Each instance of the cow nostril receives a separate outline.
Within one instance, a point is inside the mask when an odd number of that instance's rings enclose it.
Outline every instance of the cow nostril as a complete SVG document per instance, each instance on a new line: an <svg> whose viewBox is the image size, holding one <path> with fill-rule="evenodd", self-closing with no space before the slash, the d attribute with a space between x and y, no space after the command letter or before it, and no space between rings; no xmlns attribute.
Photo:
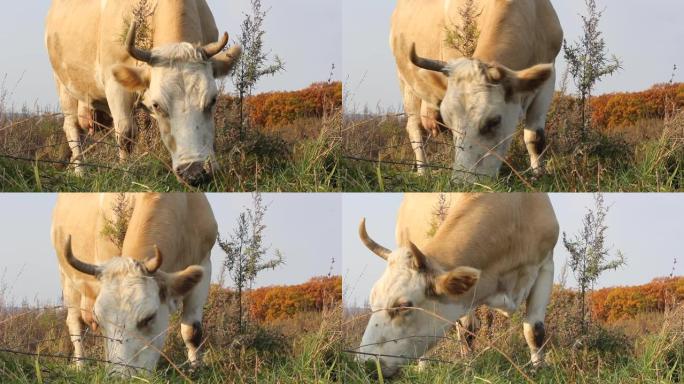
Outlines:
<svg viewBox="0 0 684 384"><path fill-rule="evenodd" d="M194 162L192 163L181 164L175 168L175 172L177 177L182 181L187 183L193 186L197 186L207 181L211 173L210 171L211 169L205 165L205 162Z"/></svg>

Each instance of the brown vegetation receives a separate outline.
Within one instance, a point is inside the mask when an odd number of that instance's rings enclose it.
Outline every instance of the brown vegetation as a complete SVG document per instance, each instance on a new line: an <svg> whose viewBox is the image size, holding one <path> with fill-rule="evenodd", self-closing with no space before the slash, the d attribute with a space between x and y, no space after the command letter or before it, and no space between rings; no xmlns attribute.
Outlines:
<svg viewBox="0 0 684 384"><path fill-rule="evenodd" d="M576 97L556 93L547 118L546 176L535 178L529 168L529 159L520 128L513 136L511 146L499 175L499 179L485 185L486 190L506 191L515 190L564 191L663 191L678 190L684 177L684 113L682 109L682 84L655 87L649 91L600 96L596 98L595 123L583 136L580 104ZM453 162L453 144L451 134L445 130L436 137L428 137L426 144L426 151L431 168L430 177L410 178L414 168L414 155L405 130L406 117L402 114L391 114L383 116L363 114L345 116L342 139L343 166L341 177L346 179L345 190L364 191L368 189L434 191L452 190L451 169ZM630 108L636 104L643 105L638 111Z"/></svg>
<svg viewBox="0 0 684 384"><path fill-rule="evenodd" d="M284 309L268 312L279 315L264 321L256 311L253 320L243 332L238 331L234 299L231 291L212 286L203 317L204 338L203 345L209 353L207 361L224 371L251 376L255 369L284 354L290 359L302 352L310 353L309 347L323 355L334 353L333 346L339 339L341 292L341 276L314 278L306 283L293 286L277 286L256 289L253 299L259 309L276 304L268 298L284 292L285 296L301 301L294 304L294 310ZM44 355L70 356L73 349L65 322L66 310L60 307L37 308L25 305L18 308L0 307L0 348ZM177 365L186 360L185 346L180 335L180 315L174 315L169 325L168 336L164 349L165 356ZM93 359L104 359L103 343L99 335L88 331L84 340L86 356ZM168 371L174 371L163 356L161 364ZM3 356L0 350L0 382L3 375ZM69 359L56 359L62 363ZM22 355L6 355L16 358Z"/></svg>

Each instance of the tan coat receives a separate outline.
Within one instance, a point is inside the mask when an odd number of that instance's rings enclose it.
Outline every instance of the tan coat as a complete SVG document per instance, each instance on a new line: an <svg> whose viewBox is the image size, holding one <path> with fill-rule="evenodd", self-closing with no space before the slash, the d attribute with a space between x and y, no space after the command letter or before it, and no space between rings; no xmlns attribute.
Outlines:
<svg viewBox="0 0 684 384"><path fill-rule="evenodd" d="M551 256L559 235L559 226L549 199L546 194L524 193L498 194L467 194L453 193L444 195L448 211L443 222L435 221L434 211L439 204L439 194L406 194L399 211L397 222L397 235L400 240L402 231L406 231L409 237L427 257L431 269L446 271L463 266L475 268L481 271L477 291L470 292L477 295L477 300L487 301L488 296L504 291L519 301L526 298L527 292L517 290L514 286L529 287L537 276L536 272Z"/></svg>
<svg viewBox="0 0 684 384"><path fill-rule="evenodd" d="M482 9L477 21L480 34L473 58L486 62L496 62L514 70L521 70L537 64L553 62L558 54L562 44L563 33L558 17L549 0L475 0L476 9ZM415 43L418 56L447 61L462 57L461 53L446 43L446 30L462 24L459 13L463 6L464 0L398 0L391 22L390 45L395 56L400 79L423 100L428 102L433 108L437 108L444 96L447 84L445 76L418 68L410 62L406 48Z"/></svg>
<svg viewBox="0 0 684 384"><path fill-rule="evenodd" d="M206 197L201 194L127 194L126 200L133 211L121 252L103 232L108 220L113 220L112 206L117 198L117 194L60 194L53 213L52 242L58 253L60 272L66 305L81 308L81 316L86 324L92 324L92 308L99 291L99 281L93 277L82 273L69 266L61 253L66 236L71 235L73 253L77 259L91 264L100 265L114 257L125 256L137 260L145 260L154 255L153 245L157 245L164 256L161 271L176 272L192 265L200 265L207 261L217 235L217 225Z"/></svg>
<svg viewBox="0 0 684 384"><path fill-rule="evenodd" d="M53 0L46 22L45 41L56 79L66 92L74 98L99 110L109 111L105 94L105 85L112 77L111 68L117 64L135 65L136 61L126 51L124 44L127 28L124 21L130 22L131 11L139 0ZM205 0L159 0L148 2L156 5L150 23L154 31L152 47L162 46L169 43L186 42L194 44L206 44L218 40L218 30L211 12Z"/></svg>

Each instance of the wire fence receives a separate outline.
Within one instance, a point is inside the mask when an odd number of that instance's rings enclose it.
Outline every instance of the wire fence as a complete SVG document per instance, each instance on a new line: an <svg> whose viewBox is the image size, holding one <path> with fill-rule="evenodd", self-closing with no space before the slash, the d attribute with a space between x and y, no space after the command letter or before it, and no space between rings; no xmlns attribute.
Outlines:
<svg viewBox="0 0 684 384"><path fill-rule="evenodd" d="M83 167L117 172L139 178L144 176L144 171L135 168L136 163L149 156L155 159L170 175L176 175L172 165L168 162L166 153L157 153L161 140L154 140L153 148L149 149L134 158L130 158L121 167L99 162L88 161L88 154L104 146L119 150L121 146L117 143L107 139L116 132L113 127L101 124L91 118L87 118L92 125L97 127L87 134L83 136L83 140L77 142L73 140L60 140L53 143L37 145L32 147L27 147L22 143L19 148L15 149L4 148L0 147L0 159L4 159L35 164L46 164L67 167ZM64 160L49 158L44 154L36 154L42 150L66 145L71 147L76 143L83 148L78 159ZM236 146L222 152L214 155L213 161L217 163L226 162L231 169L226 173L236 173L233 166L235 155L243 155L242 150ZM0 133L11 129L20 127L25 123L41 121L46 118L53 118L63 116L62 113L54 114L33 116L10 123L0 129ZM132 147L139 148L148 137L143 137L140 132L146 131L153 126L148 124L144 127L139 125L138 134L134 137L125 139ZM198 187L193 186L181 178L175 179L189 191L201 191ZM94 135L92 131L104 131L106 133L95 139ZM54 132L55 135L65 135L61 132ZM36 173L43 170L36 169ZM137 114L132 118L137 119ZM215 169L215 174L220 170ZM68 153L72 153L70 148Z"/></svg>
<svg viewBox="0 0 684 384"><path fill-rule="evenodd" d="M82 334L75 335L67 333L61 336L35 339L29 339L30 335L27 333L23 335L26 339L9 344L8 343L0 344L0 353L33 357L40 359L57 359L69 362L86 362L128 368L135 371L142 371L152 374L155 370L105 358L82 356L78 357L72 354L67 354L51 351L41 352L39 346L49 344L53 345L57 342L68 340L69 344L73 343L73 339L77 338L82 343L84 339L96 339L124 345L124 339L119 337L110 337L105 335L92 333L88 327ZM65 311L73 307L60 305L31 308L24 308L17 310L18 313L5 312L5 318L0 319L0 327L8 328L13 322L24 326L33 325L30 320L23 319L27 316L36 316L36 313L51 311ZM154 340L170 332L171 324L166 329L149 339L143 339L139 336L133 334L132 337L143 341L143 346L130 359L135 358L139 353L148 348L156 351L163 359L169 363L170 367L188 382L193 382L180 368L191 362L187 361L180 365L176 364L161 350L154 346ZM54 320L63 321L62 325L55 323L46 334L52 334L60 332L60 328L66 325L66 319L59 316ZM203 340L197 348L202 348L206 340ZM35 348L30 348L29 345L35 345ZM81 312L84 308L76 308Z"/></svg>
<svg viewBox="0 0 684 384"><path fill-rule="evenodd" d="M344 353L361 356L373 357L377 359L384 357L400 359L407 361L432 362L433 363L454 365L459 362L452 360L446 360L432 357L399 355L359 351L363 348L399 342L404 340L417 339L432 339L455 342L458 343L463 341L459 338L454 338L449 336L431 335L407 335L374 343L362 344L355 348L347 348L341 351ZM494 350L508 361L515 370L529 383L534 383L534 381L524 370L531 362L524 365L517 364L510 355L505 352L497 345L501 339L508 336L516 329L512 326L492 340L488 339L480 340L487 346L474 356L471 357L472 360L476 359L488 350ZM457 329L460 335L477 336L474 332L464 327L460 320L452 321L440 315L436 312L417 307L407 307L404 309L417 311L425 313L432 317L449 325L450 328ZM358 321L362 319L370 318L373 314L384 311L391 310L391 308L382 308L354 317L350 321ZM547 346L548 340L545 340L540 350Z"/></svg>
<svg viewBox="0 0 684 384"><path fill-rule="evenodd" d="M419 162L414 159L386 159L365 157L360 153L349 152L342 155L343 159L380 165L397 166L413 168L444 170L478 178L487 178L490 176L479 173L442 164L433 164L429 162ZM495 157L509 168L514 176L531 191L535 190L530 181L524 176L532 171L531 166L522 171L518 169L505 157L498 153L498 149L513 138L518 132L513 132L491 146L478 141L474 143L484 151L482 157L475 162L476 166L489 156ZM437 140L432 134L428 134L422 142L410 141L400 144L373 147L372 152L397 152L392 150L409 146L412 148L419 144L424 152L429 145L445 146L450 149L456 148L456 144ZM366 124L377 122L378 116L358 121L351 121L344 131L352 131ZM462 131L451 128L439 121L435 123L443 130L453 134L464 135ZM407 113L385 115L381 119L408 117ZM548 150L548 145L538 157L544 158Z"/></svg>
<svg viewBox="0 0 684 384"><path fill-rule="evenodd" d="M85 148L81 151L80 161L70 160L60 160L23 155L27 153L34 154L41 149L52 148L65 145L70 146L76 141L70 140L61 141L54 143L41 145L28 148L21 148L20 153L0 153L0 158L37 164L41 164L60 165L66 167L76 167L74 166L107 170L129 175L136 177L141 177L141 173L134 169L136 163L147 156L151 156L157 160L171 174L175 174L172 166L164 159L153 150L142 153L137 158L129 160L124 168L111 165L93 162L85 161L87 154L102 146L107 146L118 149L120 148L119 143L112 143L107 140L115 131L114 128L104 125L90 118L90 123L106 133L96 140L93 140L93 135L89 134L84 137L89 141L80 141L75 143ZM47 116L34 116L29 118L14 122L0 129L0 131L18 127L22 123L43 119ZM178 182L190 191L198 191L198 189L189 184L184 180L177 178ZM140 145L141 137L127 139L134 147ZM51 114L46 117L57 117L63 114Z"/></svg>

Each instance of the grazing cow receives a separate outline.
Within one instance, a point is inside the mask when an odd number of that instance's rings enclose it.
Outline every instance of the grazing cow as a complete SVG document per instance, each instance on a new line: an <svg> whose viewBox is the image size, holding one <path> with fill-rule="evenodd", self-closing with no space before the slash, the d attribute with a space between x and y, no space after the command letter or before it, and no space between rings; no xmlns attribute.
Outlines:
<svg viewBox="0 0 684 384"><path fill-rule="evenodd" d="M466 57L447 41L448 31L463 25L460 14L466 0L398 0L391 22L390 43L396 61L405 110L408 117L406 128L416 157L418 171L422 173L427 164L424 146L424 129L436 133L441 125L452 131L455 150L454 178L473 180L482 175L496 177L518 123L524 114L525 118L524 139L530 156L532 169L538 174L542 168L541 156L545 148L544 127L554 91L555 77L554 63L561 47L563 33L557 16L549 0L478 0L474 2L477 12L476 22L479 36L473 57Z"/></svg>
<svg viewBox="0 0 684 384"><path fill-rule="evenodd" d="M149 28L151 49L147 50L136 47L138 24L130 21L140 0L53 0L46 22L45 41L56 80L61 106L64 116L64 128L71 151L76 173L82 174L82 136L87 127L78 112L93 109L111 114L119 150L120 160L125 160L132 150L136 128L133 111L137 104L148 110L158 123L162 140L171 155L173 169L180 180L196 185L208 179L215 165L213 116L218 94L215 79L225 76L230 72L240 54L240 48L236 46L222 53L229 40L226 32L219 38L213 16L205 0L172 0L156 1L146 19Z"/></svg>
<svg viewBox="0 0 684 384"><path fill-rule="evenodd" d="M210 206L205 196L200 194L128 194L124 199L132 213L120 251L107 234L115 219L113 204L119 201L116 194L64 194L59 196L53 215L51 238L58 255L64 302L68 308L67 323L74 347L74 357L78 366L83 364L82 334L84 324L95 330L99 329L105 335L106 357L112 364L111 371L121 374L133 374L137 368L151 370L155 368L168 329L170 316L182 300L181 333L188 351L188 359L194 367L201 362L202 324L202 311L208 295L211 275L210 253L217 235L217 226Z"/></svg>
<svg viewBox="0 0 684 384"><path fill-rule="evenodd" d="M447 194L445 214L437 219L433 213L440 202L439 194L407 194L399 211L396 228L398 248L392 251L376 243L367 235L364 218L359 229L360 238L371 251L387 261L387 268L370 293L371 315L359 348L364 361L378 356L383 374L392 376L411 359L420 358L444 336L457 320L483 304L509 315L525 302L524 335L530 349L533 364L538 365L543 362L544 328L545 311L550 298L553 279L553 249L557 241L559 229L549 198L541 194Z"/></svg>

